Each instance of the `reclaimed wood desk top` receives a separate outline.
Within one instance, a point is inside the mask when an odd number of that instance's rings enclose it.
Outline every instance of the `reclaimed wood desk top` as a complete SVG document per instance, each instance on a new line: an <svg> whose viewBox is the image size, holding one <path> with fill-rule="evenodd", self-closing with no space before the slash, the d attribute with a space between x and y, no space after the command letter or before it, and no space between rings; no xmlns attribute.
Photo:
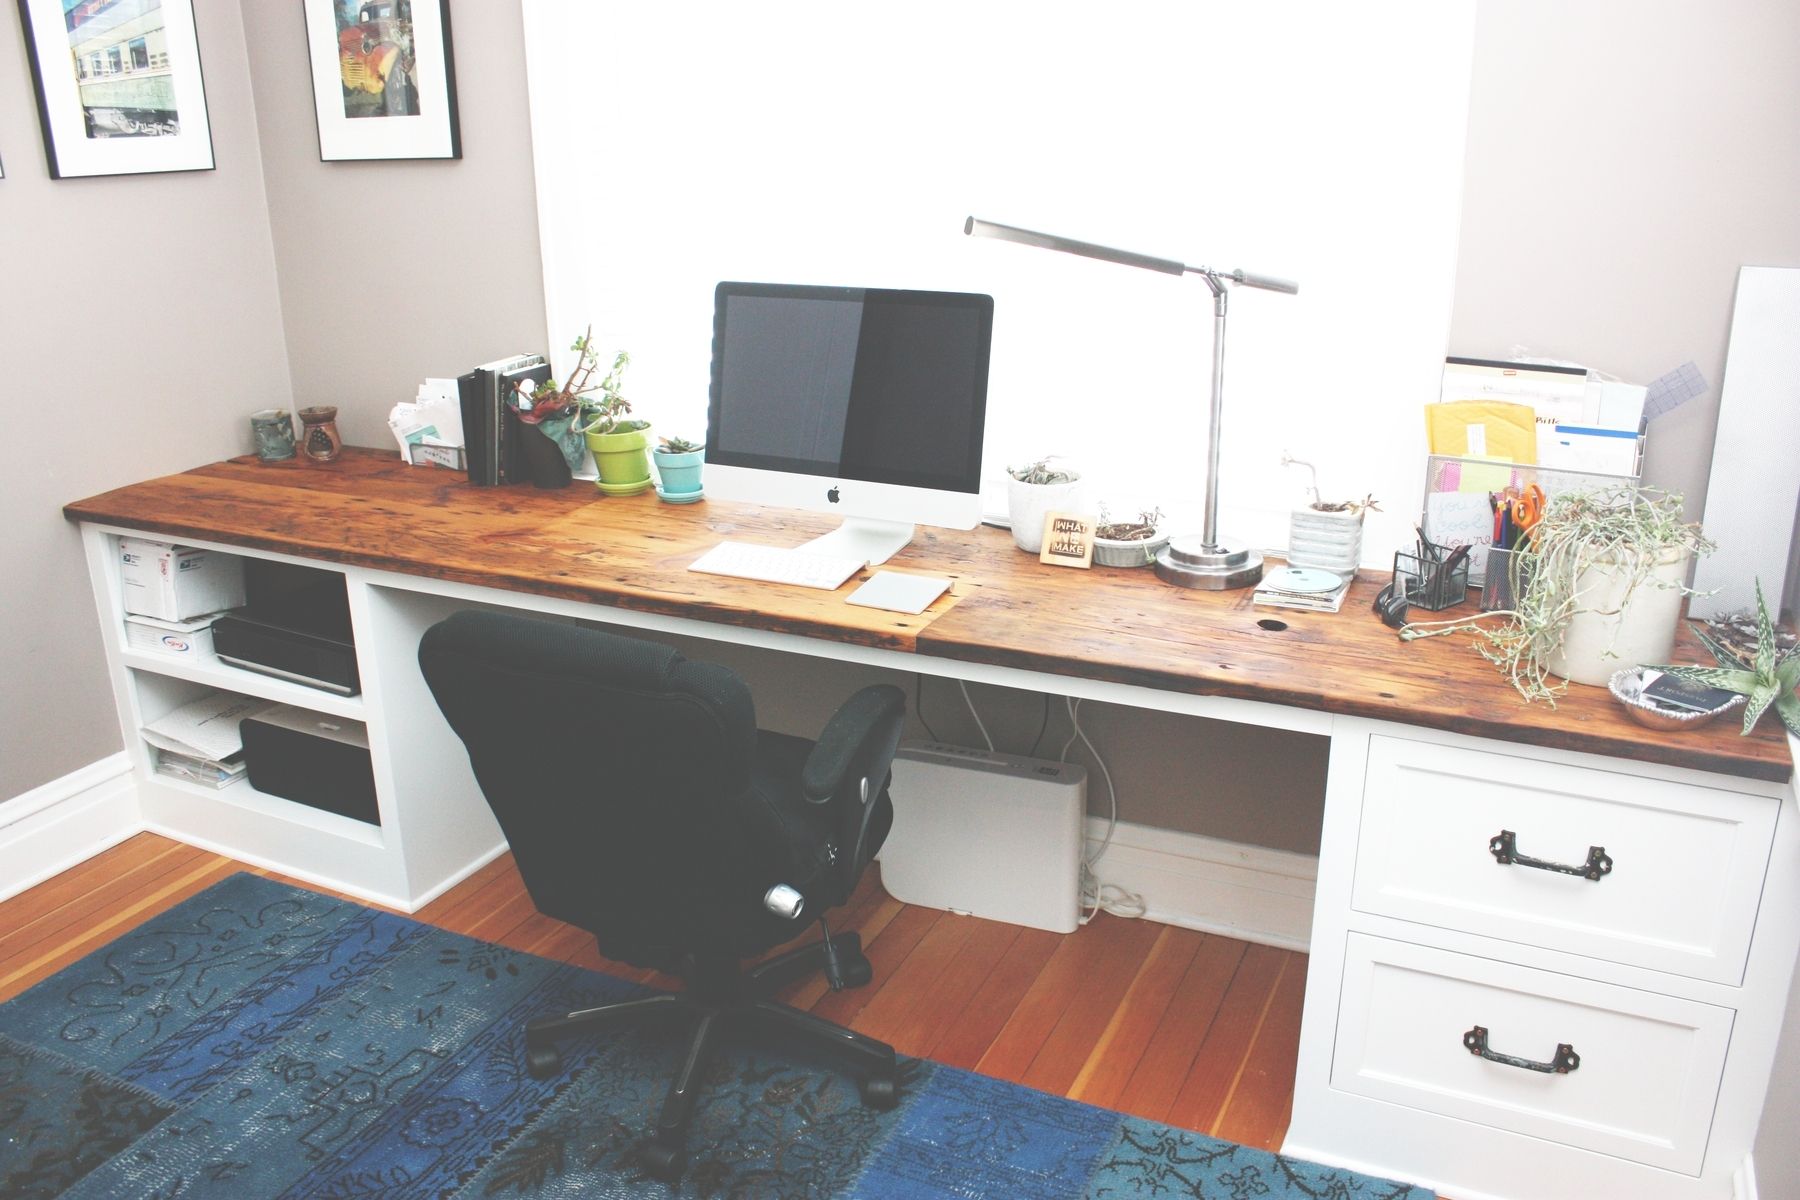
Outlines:
<svg viewBox="0 0 1800 1200"><path fill-rule="evenodd" d="M1462 635L1403 644L1368 611L1382 578L1366 571L1336 615L1253 607L1250 590L1207 592L1171 588L1148 571L1051 568L1018 551L1004 530L924 530L886 567L951 576L954 590L918 617L849 605L842 599L857 580L834 592L701 575L685 567L724 538L792 546L832 528L830 517L712 501L672 507L654 497L605 498L580 481L565 490L469 487L463 473L405 466L394 453L348 449L338 462L263 464L247 456L111 491L65 507L70 519L341 564L951 659L1198 695L1217 695L1780 782L1792 774L1786 737L1772 718L1746 739L1730 716L1701 730L1662 734L1634 724L1604 689L1574 685L1557 704L1526 703ZM1681 661L1709 661L1685 626L1674 657Z"/></svg>

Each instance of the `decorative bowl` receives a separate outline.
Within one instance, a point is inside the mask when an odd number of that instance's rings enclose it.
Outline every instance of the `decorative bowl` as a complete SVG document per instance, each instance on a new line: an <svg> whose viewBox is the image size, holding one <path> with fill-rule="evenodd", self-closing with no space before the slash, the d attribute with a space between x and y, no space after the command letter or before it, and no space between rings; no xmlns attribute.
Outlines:
<svg viewBox="0 0 1800 1200"><path fill-rule="evenodd" d="M1093 561L1096 565L1127 568L1148 566L1155 560L1157 553L1169 542L1169 535L1160 529L1149 539L1118 540L1095 537Z"/></svg>
<svg viewBox="0 0 1800 1200"><path fill-rule="evenodd" d="M1747 697L1738 695L1714 709L1702 711L1666 707L1642 696L1643 688L1663 673L1652 668L1639 666L1622 669L1611 675L1609 689L1631 718L1647 728L1670 731L1694 729L1704 725L1726 712L1743 705Z"/></svg>

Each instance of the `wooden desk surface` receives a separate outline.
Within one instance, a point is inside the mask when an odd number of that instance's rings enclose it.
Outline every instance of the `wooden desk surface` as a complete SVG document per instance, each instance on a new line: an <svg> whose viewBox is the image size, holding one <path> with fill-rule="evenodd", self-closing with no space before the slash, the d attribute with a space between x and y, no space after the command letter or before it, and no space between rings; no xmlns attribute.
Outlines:
<svg viewBox="0 0 1800 1200"><path fill-rule="evenodd" d="M1367 611L1380 577L1359 579L1338 615L1256 608L1249 591L1201 592L1169 587L1147 570L1071 569L1043 566L1014 547L1009 534L985 527L969 533L925 529L887 566L952 576L954 591L918 617L849 605L842 600L854 581L835 593L701 575L684 568L723 538L792 546L832 527L829 517L711 501L672 507L654 497L605 498L580 481L566 489L471 488L461 473L406 466L391 452L348 450L338 462L263 464L248 456L116 490L66 506L67 517L160 534L515 591L969 661L1197 694L1233 697L1776 781L1792 773L1786 738L1771 717L1748 739L1729 718L1694 732L1659 734L1632 723L1604 689L1576 686L1555 706L1526 703L1463 636L1403 643ZM1677 660L1709 661L1684 627Z"/></svg>

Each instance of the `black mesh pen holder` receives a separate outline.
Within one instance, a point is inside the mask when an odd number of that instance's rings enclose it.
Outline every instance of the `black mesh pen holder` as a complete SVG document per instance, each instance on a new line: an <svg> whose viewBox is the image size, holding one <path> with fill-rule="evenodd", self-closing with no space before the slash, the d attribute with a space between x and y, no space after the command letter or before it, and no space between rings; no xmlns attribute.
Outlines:
<svg viewBox="0 0 1800 1200"><path fill-rule="evenodd" d="M1447 609L1463 602L1467 596L1470 558L1467 554L1436 558L1398 550L1394 556L1394 578L1409 607L1431 611Z"/></svg>

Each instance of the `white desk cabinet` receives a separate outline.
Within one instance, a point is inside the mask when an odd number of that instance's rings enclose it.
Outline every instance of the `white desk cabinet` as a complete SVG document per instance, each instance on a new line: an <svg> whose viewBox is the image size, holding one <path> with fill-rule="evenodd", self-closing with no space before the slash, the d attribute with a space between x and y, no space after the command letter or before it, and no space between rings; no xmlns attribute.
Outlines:
<svg viewBox="0 0 1800 1200"><path fill-rule="evenodd" d="M1800 845L1790 787L1351 719L1336 721L1295 1104L1285 1152L1427 1184L1458 1200L1728 1200L1755 1135L1800 929Z"/></svg>

